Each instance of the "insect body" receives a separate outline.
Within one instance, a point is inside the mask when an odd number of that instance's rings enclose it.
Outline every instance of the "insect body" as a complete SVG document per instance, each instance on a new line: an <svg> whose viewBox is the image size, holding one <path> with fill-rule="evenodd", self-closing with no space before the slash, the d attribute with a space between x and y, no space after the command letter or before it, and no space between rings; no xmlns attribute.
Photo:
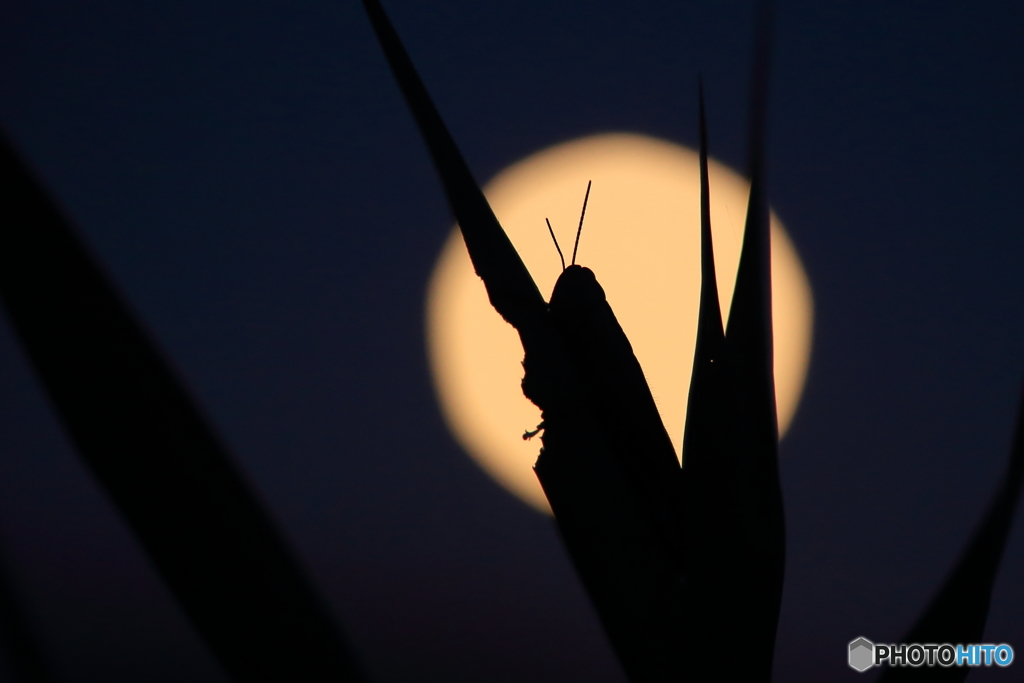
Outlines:
<svg viewBox="0 0 1024 683"><path fill-rule="evenodd" d="M604 291L591 269L571 264L558 279L549 302L549 317L565 348L571 349L570 361L583 391L590 397L593 410L606 433L620 468L636 490L642 508L674 562L678 564L678 488L680 468L671 440L664 426L640 365L627 338L606 299Z"/></svg>
<svg viewBox="0 0 1024 683"><path fill-rule="evenodd" d="M554 287L548 307L548 316L565 349L576 378L608 438L617 463L637 494L637 501L648 523L655 531L676 572L681 574L679 511L679 485L680 469L671 440L665 428L641 367L626 336L607 301L605 293L592 271L575 263L591 186L588 182L570 267L564 267ZM561 251L548 221L548 227L560 257ZM528 389L529 374L524 381L524 391Z"/></svg>

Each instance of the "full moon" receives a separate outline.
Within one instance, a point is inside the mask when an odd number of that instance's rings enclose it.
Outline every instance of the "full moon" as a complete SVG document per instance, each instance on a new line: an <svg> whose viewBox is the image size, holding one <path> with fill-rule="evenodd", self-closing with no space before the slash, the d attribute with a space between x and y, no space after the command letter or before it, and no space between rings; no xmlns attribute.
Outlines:
<svg viewBox="0 0 1024 683"><path fill-rule="evenodd" d="M485 193L497 217L541 290L548 297L563 267L544 220L549 218L568 263L570 259L587 183L593 181L576 262L593 270L643 369L665 425L679 456L696 335L700 285L699 161L696 151L652 137L618 133L585 137L542 150L505 169L485 187ZM551 512L532 468L540 448L539 440L524 441L522 434L540 423L540 410L521 394L523 350L516 332L491 308L482 282L475 274L457 226L441 251L428 288L426 333L429 359L441 408L450 430L469 455L500 484L537 510ZM780 220L771 213L774 363L780 434L784 434L796 413L810 359L813 307L811 288L800 259ZM737 173L711 159L709 166L713 244L723 320L728 316L744 230L749 183Z"/></svg>

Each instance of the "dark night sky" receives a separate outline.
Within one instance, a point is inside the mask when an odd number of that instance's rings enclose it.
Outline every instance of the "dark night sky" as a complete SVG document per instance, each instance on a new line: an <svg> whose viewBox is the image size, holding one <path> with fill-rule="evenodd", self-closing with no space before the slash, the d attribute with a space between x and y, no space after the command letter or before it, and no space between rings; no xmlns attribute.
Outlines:
<svg viewBox="0 0 1024 683"><path fill-rule="evenodd" d="M173 2L11 0L0 7L0 122L52 190L193 391L311 570L377 681L624 681L550 523L499 489L464 456L444 428L430 386L422 337L424 285L451 220L430 163L357 0ZM944 576L983 509L1005 462L1024 364L1024 132L1024 6L1017 2L778 1L769 147L770 195L804 259L817 300L814 354L803 405L781 449L788 532L787 578L775 665L778 682L864 680L845 666L845 645L856 636L897 641ZM589 133L630 130L695 145L697 74L706 79L713 155L742 169L752 17L749 1L684 2L389 0L387 8L479 180L541 147ZM221 672L64 436L6 322L0 324L0 530L42 642L63 681L225 681ZM1024 522L1018 518L997 586L986 639L1024 648ZM1020 662L1009 670L972 673L973 681L1019 678Z"/></svg>

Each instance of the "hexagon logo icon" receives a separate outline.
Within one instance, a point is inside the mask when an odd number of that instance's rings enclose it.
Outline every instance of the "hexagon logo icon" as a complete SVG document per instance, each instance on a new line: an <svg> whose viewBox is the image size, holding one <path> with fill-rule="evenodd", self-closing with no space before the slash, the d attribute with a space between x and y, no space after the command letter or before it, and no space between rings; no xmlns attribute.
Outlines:
<svg viewBox="0 0 1024 683"><path fill-rule="evenodd" d="M872 667L874 662L874 644L865 638L860 637L849 643L848 661L849 666L859 672L863 672Z"/></svg>

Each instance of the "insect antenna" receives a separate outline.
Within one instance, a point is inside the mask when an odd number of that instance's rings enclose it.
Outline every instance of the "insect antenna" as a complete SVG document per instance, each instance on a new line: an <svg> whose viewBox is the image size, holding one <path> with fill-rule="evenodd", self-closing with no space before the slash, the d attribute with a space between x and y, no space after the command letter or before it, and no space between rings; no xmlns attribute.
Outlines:
<svg viewBox="0 0 1024 683"><path fill-rule="evenodd" d="M556 238L551 225L549 219L545 218L549 232L554 242L554 244L561 260L563 272L566 268L564 258L564 257Z"/></svg>
<svg viewBox="0 0 1024 683"><path fill-rule="evenodd" d="M588 185L583 205L579 226L577 231L571 265L575 265L576 256L584 219L592 181L588 181Z"/></svg>

